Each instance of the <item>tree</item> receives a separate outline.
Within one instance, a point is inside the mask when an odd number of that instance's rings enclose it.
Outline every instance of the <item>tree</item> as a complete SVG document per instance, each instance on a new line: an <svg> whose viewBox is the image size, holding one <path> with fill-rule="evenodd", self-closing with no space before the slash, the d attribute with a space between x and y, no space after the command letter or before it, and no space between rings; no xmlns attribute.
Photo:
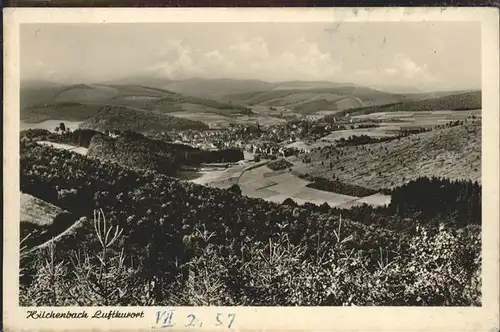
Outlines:
<svg viewBox="0 0 500 332"><path fill-rule="evenodd" d="M319 206L319 210L324 213L327 213L331 208L327 202L325 202Z"/></svg>
<svg viewBox="0 0 500 332"><path fill-rule="evenodd" d="M62 121L59 125L60 130L63 132L67 131L66 130L66 129L65 125Z"/></svg>
<svg viewBox="0 0 500 332"><path fill-rule="evenodd" d="M297 207L298 205L294 200L290 198L286 198L283 202L283 203L281 204L286 205L293 207Z"/></svg>
<svg viewBox="0 0 500 332"><path fill-rule="evenodd" d="M228 190L231 192L236 193L234 194L241 195L242 193L242 191L239 185L237 184L233 184Z"/></svg>

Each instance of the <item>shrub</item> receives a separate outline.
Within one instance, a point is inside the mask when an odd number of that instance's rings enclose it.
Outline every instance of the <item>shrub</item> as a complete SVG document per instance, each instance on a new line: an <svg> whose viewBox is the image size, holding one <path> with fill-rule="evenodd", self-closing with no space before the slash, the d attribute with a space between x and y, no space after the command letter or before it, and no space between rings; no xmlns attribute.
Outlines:
<svg viewBox="0 0 500 332"><path fill-rule="evenodd" d="M239 185L237 184L233 184L228 190L233 193L238 194L236 195L241 195L242 193L242 191Z"/></svg>

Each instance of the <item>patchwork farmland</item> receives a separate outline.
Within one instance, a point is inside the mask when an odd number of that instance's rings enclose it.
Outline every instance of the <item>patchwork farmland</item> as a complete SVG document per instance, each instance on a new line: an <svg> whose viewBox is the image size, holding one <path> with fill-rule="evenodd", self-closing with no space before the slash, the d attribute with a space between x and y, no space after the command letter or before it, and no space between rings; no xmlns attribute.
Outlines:
<svg viewBox="0 0 500 332"><path fill-rule="evenodd" d="M258 198L277 203L281 203L288 198L294 200L297 204L302 205L308 202L319 205L326 203L331 206L350 208L364 203L375 206L382 206L390 204L390 196L384 195L380 193L365 197L359 197L339 194L315 189L306 186L311 182L298 177L288 170L282 170L274 171L270 169L265 165L247 167L240 165L231 167L229 170L221 171L209 172L201 177L190 181L193 182L219 188L227 188L235 184L239 185L243 195L254 198Z"/></svg>

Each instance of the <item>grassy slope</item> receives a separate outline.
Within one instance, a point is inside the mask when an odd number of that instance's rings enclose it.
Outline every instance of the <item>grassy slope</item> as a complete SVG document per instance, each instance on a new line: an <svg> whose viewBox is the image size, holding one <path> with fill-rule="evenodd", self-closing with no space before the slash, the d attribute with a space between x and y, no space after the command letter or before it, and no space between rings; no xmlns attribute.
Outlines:
<svg viewBox="0 0 500 332"><path fill-rule="evenodd" d="M337 110L337 106L333 103L332 103L325 99L317 99L313 100L302 102L298 104L293 107L293 111L300 114L305 115L313 114L317 112L319 111L317 110L326 110L330 111L333 110Z"/></svg>
<svg viewBox="0 0 500 332"><path fill-rule="evenodd" d="M470 123L465 125L428 132L388 142L367 145L363 147L347 147L339 149L345 153L337 159L337 153L329 151L313 151L310 155L312 163L302 166L297 170L330 179L335 174L340 180L375 189L391 187L400 185L407 181L423 176L435 176L453 179L469 179L481 181L481 127L479 123ZM333 166L330 170L330 160ZM320 165L323 160L325 165Z"/></svg>
<svg viewBox="0 0 500 332"><path fill-rule="evenodd" d="M56 216L64 211L60 208L54 205L44 201L29 194L21 193L21 201L20 222L27 222L38 225L50 225L53 221Z"/></svg>

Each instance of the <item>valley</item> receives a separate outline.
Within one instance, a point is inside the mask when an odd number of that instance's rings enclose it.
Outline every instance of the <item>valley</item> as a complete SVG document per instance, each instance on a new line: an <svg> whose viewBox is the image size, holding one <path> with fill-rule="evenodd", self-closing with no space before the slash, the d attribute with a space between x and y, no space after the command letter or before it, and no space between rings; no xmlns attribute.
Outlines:
<svg viewBox="0 0 500 332"><path fill-rule="evenodd" d="M32 85L24 91L27 112L21 113L21 129L45 129L52 132L63 122L68 133L77 129L107 133L112 132L134 131L154 139L164 140L208 150L230 148L241 149L246 157L239 162L220 166L183 166L176 172L181 179L217 188L227 188L237 184L244 195L280 203L289 198L301 205L311 203L350 208L365 203L376 207L390 204L390 196L375 192L361 197L324 191L306 186L312 183L303 177L310 176L328 180L335 179L375 190L381 190L398 186L422 176L435 176L461 180L480 181L480 131L481 109L472 109L477 106L476 93L392 94L373 89L323 82L292 82L266 86L266 91L252 91L229 94L233 86L230 81L215 81L218 93L190 94L183 90L187 85L196 88L197 80L191 80L184 85L154 86L115 84L87 84L64 87L56 86L38 93ZM139 149L145 149L130 141L127 146L107 148L100 153L93 144L89 156L129 165L131 142ZM88 146L80 146L74 142L57 141L57 135L46 141L42 137L37 142L87 155ZM152 167L151 158L156 152L137 152L149 161L136 161L134 165L158 170L167 167L161 156ZM274 171L264 165L282 157L289 162L289 168ZM60 118L61 107L76 108L76 120L86 117L85 121L67 121L68 113ZM460 105L465 110L438 109L443 106ZM320 108L304 112L305 105L316 105ZM86 114L79 109L83 105L93 110ZM120 157L114 152L121 149L128 151ZM41 115L52 119L37 122ZM245 82L252 88L257 82ZM45 102L42 108L32 105ZM176 86L175 92L165 89ZM344 109L336 104L347 103ZM247 85L242 83L239 88L244 90ZM415 109L416 105L423 105L421 110Z"/></svg>

